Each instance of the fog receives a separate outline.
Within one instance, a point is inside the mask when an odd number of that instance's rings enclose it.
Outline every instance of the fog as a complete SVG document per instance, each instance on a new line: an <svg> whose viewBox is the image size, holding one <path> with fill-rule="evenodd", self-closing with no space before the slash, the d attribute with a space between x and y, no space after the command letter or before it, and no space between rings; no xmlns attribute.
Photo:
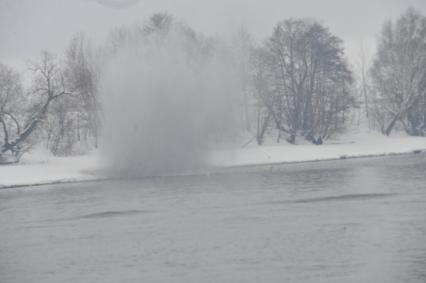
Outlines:
<svg viewBox="0 0 426 283"><path fill-rule="evenodd" d="M226 47L210 48L203 43L203 39L198 39L181 25L173 25L170 29L141 37L133 37L107 57L113 57L107 61L100 85L105 111L105 156L115 173L133 176L170 174L198 171L205 167L205 154L213 147L226 144L236 132L234 112L233 107L237 107L235 94L239 93L232 65Z"/></svg>

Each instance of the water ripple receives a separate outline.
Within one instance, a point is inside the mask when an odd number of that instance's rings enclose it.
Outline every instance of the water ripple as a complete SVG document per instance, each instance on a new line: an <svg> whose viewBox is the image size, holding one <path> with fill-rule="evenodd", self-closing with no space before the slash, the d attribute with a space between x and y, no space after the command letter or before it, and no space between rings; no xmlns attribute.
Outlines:
<svg viewBox="0 0 426 283"><path fill-rule="evenodd" d="M289 200L273 202L274 203L312 203L319 202L340 201L348 201L367 200L385 198L390 197L396 195L393 193L371 193L369 194L347 194L335 196L316 197L314 198L306 198L293 200Z"/></svg>

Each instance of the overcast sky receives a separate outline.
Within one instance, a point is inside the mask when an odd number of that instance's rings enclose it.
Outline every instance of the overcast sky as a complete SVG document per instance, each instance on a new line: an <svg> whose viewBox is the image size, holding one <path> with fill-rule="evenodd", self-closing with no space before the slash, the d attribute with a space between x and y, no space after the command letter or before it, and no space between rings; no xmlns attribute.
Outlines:
<svg viewBox="0 0 426 283"><path fill-rule="evenodd" d="M0 0L0 62L22 68L28 59L38 56L39 51L43 49L59 53L64 49L72 35L80 31L85 32L96 43L102 41L109 30L115 26L126 25L142 21L155 12L167 12L197 30L210 34L229 34L244 25L259 39L266 37L277 21L290 17L313 17L320 20L331 29L331 31L345 40L348 54L353 59L357 53L363 40L367 46L371 45L385 20L394 18L410 6L418 8L426 15L426 0L278 0Z"/></svg>

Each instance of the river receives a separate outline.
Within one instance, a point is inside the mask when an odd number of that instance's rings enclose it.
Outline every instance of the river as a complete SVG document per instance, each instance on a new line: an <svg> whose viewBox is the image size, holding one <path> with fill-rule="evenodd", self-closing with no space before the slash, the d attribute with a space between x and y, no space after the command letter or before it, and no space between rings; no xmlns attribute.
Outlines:
<svg viewBox="0 0 426 283"><path fill-rule="evenodd" d="M139 180L45 186L33 188L0 190L0 283L44 282L299 282L426 282L426 155L420 155L308 163L254 168L207 176L148 178Z"/></svg>

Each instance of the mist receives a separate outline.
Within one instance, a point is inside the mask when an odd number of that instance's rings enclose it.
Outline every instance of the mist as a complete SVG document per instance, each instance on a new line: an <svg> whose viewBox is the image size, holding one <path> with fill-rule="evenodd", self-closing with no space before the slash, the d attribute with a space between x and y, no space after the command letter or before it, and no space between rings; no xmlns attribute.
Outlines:
<svg viewBox="0 0 426 283"><path fill-rule="evenodd" d="M207 165L206 156L211 149L228 143L236 133L236 118L234 114L239 90L239 83L235 76L228 50L224 44L215 44L182 25L167 22L164 27L151 31L134 29L127 34L124 41L109 54L101 79L100 88L105 116L104 138L105 138L104 154L110 169L116 174L131 176L145 176L186 173L203 170Z"/></svg>

